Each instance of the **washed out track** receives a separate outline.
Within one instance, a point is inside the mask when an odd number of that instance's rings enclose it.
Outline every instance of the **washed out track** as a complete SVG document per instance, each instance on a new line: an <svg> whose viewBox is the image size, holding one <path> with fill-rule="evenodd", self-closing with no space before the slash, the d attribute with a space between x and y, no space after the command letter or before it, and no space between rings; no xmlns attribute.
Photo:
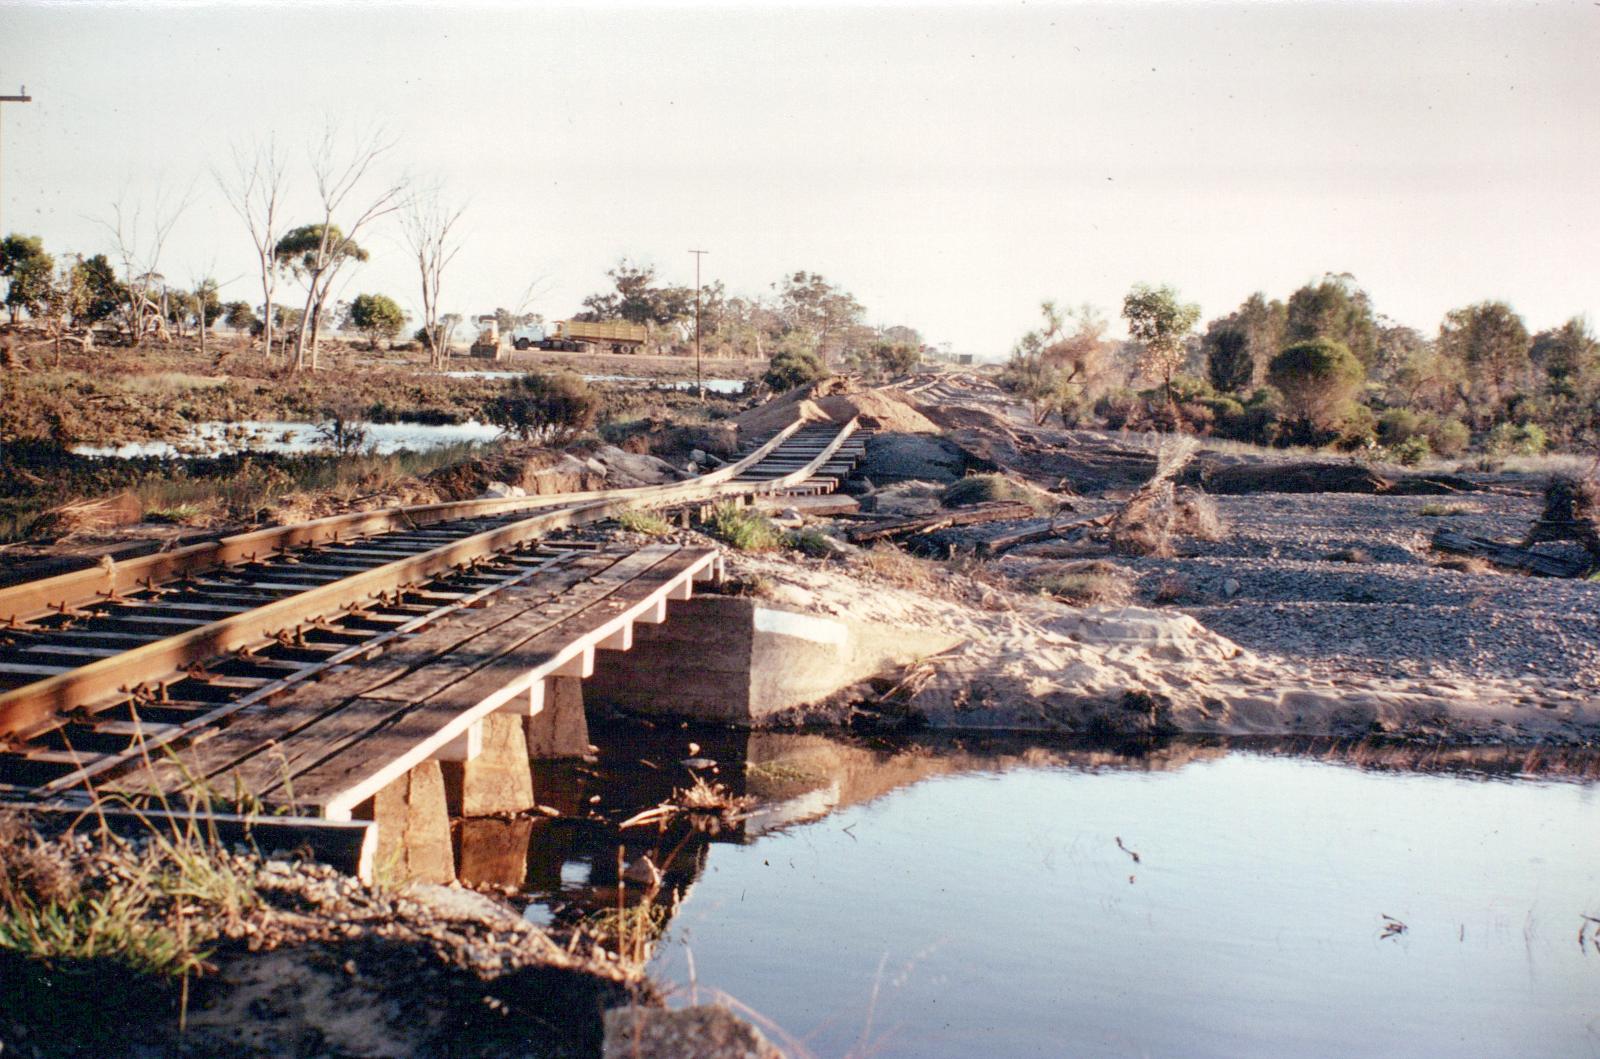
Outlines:
<svg viewBox="0 0 1600 1059"><path fill-rule="evenodd" d="M429 505L337 517L245 534L193 547L0 589L0 803L68 807L134 773L149 773L169 749L212 737L238 715L265 712L299 686L325 681L452 618L531 593L546 605L564 592L598 591L591 582L625 568L614 554L599 558L592 543L545 540L551 532L642 508L678 508L762 494L832 489L860 455L863 441L853 420L848 424L793 425L711 474L664 486ZM715 572L715 563L677 561L682 578L701 579ZM656 562L656 575L674 563Z"/></svg>

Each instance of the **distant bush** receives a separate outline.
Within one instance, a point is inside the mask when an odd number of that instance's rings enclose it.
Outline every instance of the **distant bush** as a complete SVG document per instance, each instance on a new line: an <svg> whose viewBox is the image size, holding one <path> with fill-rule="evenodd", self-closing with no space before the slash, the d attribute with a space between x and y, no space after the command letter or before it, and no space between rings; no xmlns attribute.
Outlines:
<svg viewBox="0 0 1600 1059"><path fill-rule="evenodd" d="M1380 443L1393 450L1397 450L1415 437L1426 440L1429 453L1447 457L1463 452L1470 440L1470 431L1460 420L1398 408L1385 411L1378 419L1377 437Z"/></svg>
<svg viewBox="0 0 1600 1059"><path fill-rule="evenodd" d="M350 305L349 316L350 324L367 337L371 349L377 350L379 339L391 342L402 332L407 314L388 296L381 294L358 294Z"/></svg>
<svg viewBox="0 0 1600 1059"><path fill-rule="evenodd" d="M1106 394L1098 399L1094 406L1094 413L1103 420L1107 428L1114 430L1131 429L1137 428L1137 420L1142 416L1144 401L1137 392L1127 389L1119 389Z"/></svg>
<svg viewBox="0 0 1600 1059"><path fill-rule="evenodd" d="M1517 455L1538 455L1544 452L1548 445L1548 437L1543 429L1536 424L1530 423L1516 425L1508 423L1502 423L1493 428L1486 437L1485 446L1487 451L1496 456Z"/></svg>
<svg viewBox="0 0 1600 1059"><path fill-rule="evenodd" d="M509 387L510 392L492 397L480 408L483 419L503 432L523 440L537 440L558 443L568 440L593 427L601 404L601 397L580 377L569 373L548 375L532 373L513 381Z"/></svg>
<svg viewBox="0 0 1600 1059"><path fill-rule="evenodd" d="M1423 432L1423 416L1408 409L1395 408L1384 412L1378 419L1378 438L1386 446L1394 447Z"/></svg>
<svg viewBox="0 0 1600 1059"><path fill-rule="evenodd" d="M783 392L828 377L830 372L823 360L817 353L807 350L796 349L792 350L781 350L771 358L767 372L763 375L763 381L767 387L775 392Z"/></svg>
<svg viewBox="0 0 1600 1059"><path fill-rule="evenodd" d="M1470 441L1470 429L1458 419L1429 416L1425 427L1432 451L1441 456L1455 456L1464 451Z"/></svg>
<svg viewBox="0 0 1600 1059"><path fill-rule="evenodd" d="M1432 450L1427 437L1419 432L1410 435L1400 442L1389 447L1389 454L1392 459L1403 466L1416 466L1432 455Z"/></svg>
<svg viewBox="0 0 1600 1059"><path fill-rule="evenodd" d="M1370 410L1354 402L1365 380L1365 368L1344 344L1325 338L1319 338L1290 345L1270 362L1268 377L1273 386L1282 394L1288 414L1297 421L1307 441L1331 440L1329 434L1344 442L1356 421L1373 418ZM1366 414L1364 418L1355 409L1361 408ZM1364 430L1367 425L1363 420L1359 425Z"/></svg>

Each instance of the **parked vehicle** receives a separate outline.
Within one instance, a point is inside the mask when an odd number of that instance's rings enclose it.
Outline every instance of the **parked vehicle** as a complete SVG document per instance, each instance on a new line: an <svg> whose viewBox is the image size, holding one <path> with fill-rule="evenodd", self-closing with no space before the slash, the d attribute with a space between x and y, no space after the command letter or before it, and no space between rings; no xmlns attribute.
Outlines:
<svg viewBox="0 0 1600 1059"><path fill-rule="evenodd" d="M532 324L519 327L510 333L511 344L519 351L534 348L553 351L633 353L649 338L645 326L619 321L592 322L580 321L557 321L549 332L543 325Z"/></svg>

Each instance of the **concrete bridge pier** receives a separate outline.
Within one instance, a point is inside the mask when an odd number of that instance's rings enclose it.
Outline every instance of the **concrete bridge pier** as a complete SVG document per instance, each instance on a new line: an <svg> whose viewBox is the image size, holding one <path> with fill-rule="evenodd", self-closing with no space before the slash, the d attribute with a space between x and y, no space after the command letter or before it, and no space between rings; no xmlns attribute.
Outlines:
<svg viewBox="0 0 1600 1059"><path fill-rule="evenodd" d="M536 760L582 757L589 753L590 740L586 719L582 678L574 676L551 676L543 680L543 709L522 719L528 754Z"/></svg>

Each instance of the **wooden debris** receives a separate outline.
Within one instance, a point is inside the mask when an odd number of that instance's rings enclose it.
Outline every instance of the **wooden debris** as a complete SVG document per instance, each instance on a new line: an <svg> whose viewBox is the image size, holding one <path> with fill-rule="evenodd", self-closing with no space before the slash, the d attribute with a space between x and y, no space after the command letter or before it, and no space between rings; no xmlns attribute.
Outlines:
<svg viewBox="0 0 1600 1059"><path fill-rule="evenodd" d="M1019 546L1056 538L1069 539L1083 539L1090 530L1102 528L1110 522L1114 514L1106 514L1098 517L1078 520L1064 524L1053 518L1045 523L1031 525L1015 532L988 539L978 545L977 554L993 558Z"/></svg>
<svg viewBox="0 0 1600 1059"><path fill-rule="evenodd" d="M887 520L851 529L846 534L846 539L853 544L861 544L879 540L898 540L956 526L1032 518L1036 512L1027 504L1015 501L992 501L957 510Z"/></svg>
<svg viewBox="0 0 1600 1059"><path fill-rule="evenodd" d="M1562 557L1446 530L1439 530L1433 535L1432 546L1435 550L1477 557L1498 567L1541 576L1570 578L1582 576L1590 569L1590 564L1580 559Z"/></svg>

